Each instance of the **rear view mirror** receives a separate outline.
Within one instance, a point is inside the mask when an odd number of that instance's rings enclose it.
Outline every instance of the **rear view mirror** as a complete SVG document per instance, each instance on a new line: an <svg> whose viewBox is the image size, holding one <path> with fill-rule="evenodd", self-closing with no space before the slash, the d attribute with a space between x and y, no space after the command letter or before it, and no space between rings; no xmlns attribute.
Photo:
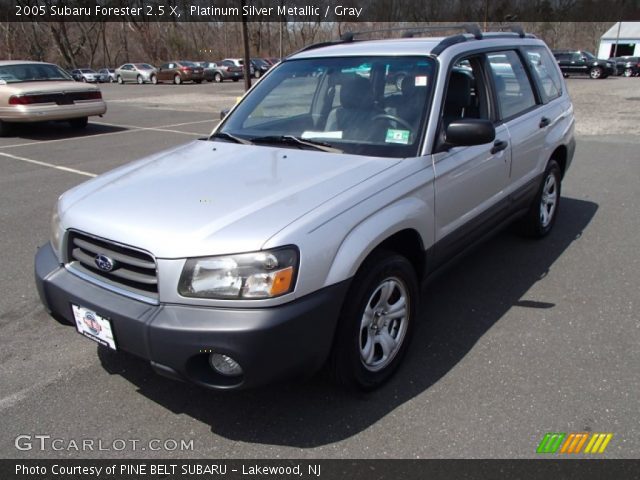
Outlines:
<svg viewBox="0 0 640 480"><path fill-rule="evenodd" d="M492 142L495 138L495 129L492 122L488 120L467 118L452 121L447 127L445 133L445 146L447 147L480 145Z"/></svg>
<svg viewBox="0 0 640 480"><path fill-rule="evenodd" d="M230 110L230 108L226 108L220 111L220 120L223 120L229 112Z"/></svg>

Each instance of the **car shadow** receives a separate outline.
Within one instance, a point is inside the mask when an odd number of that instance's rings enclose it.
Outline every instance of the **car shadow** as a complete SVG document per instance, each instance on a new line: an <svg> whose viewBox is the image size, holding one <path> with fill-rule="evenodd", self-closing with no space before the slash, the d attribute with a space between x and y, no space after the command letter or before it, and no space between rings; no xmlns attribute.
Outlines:
<svg viewBox="0 0 640 480"><path fill-rule="evenodd" d="M431 387L460 362L484 334L514 306L530 308L551 309L555 305L543 298L523 299L531 287L547 274L553 264L582 233L592 220L598 208L594 202L563 197L558 221L550 235L541 241L520 238L507 230L477 248L423 289L422 314L408 355L396 375L378 391L366 394L347 392L335 386L321 374L307 380L246 391L217 392L186 384L177 383L154 374L147 363L127 354L113 352L102 347L97 350L103 367L109 373L122 376L137 387L139 393L175 413L187 415L210 426L212 432L228 439L245 442L311 448L339 441L361 432L408 401Z"/></svg>
<svg viewBox="0 0 640 480"><path fill-rule="evenodd" d="M60 139L88 137L108 133L112 133L127 130L127 128L96 123L89 122L85 128L81 129L77 129L71 128L68 122L64 121L35 122L31 123L15 123L11 125L11 129L8 137L14 140L55 140Z"/></svg>

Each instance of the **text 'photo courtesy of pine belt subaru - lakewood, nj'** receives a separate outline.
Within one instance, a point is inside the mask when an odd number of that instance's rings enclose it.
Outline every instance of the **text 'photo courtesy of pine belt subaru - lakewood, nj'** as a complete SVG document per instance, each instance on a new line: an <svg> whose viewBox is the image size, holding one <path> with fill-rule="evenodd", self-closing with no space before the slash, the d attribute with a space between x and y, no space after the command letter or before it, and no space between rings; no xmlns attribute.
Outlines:
<svg viewBox="0 0 640 480"><path fill-rule="evenodd" d="M306 47L268 71L226 116L209 137L130 163L64 192L53 211L51 241L38 251L34 267L41 300L54 317L75 325L77 331L110 349L122 350L146 359L158 373L215 389L245 388L315 372L324 366L340 384L359 389L373 389L387 380L401 363L418 319L420 283L480 240L514 220L524 235L543 238L552 228L558 216L562 181L574 155L574 111L558 66L544 42L514 26L504 32L481 32L477 25L464 24L463 33L442 37L419 37L432 29L412 29L402 39L366 40L353 32L334 42Z"/></svg>

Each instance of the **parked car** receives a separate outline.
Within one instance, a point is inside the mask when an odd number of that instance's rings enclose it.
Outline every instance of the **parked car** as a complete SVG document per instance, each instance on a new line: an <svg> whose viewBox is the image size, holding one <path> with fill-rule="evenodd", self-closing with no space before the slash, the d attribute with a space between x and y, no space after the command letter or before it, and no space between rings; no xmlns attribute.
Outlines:
<svg viewBox="0 0 640 480"><path fill-rule="evenodd" d="M214 81L218 83L222 82L226 79L231 79L237 82L242 76L242 68L228 65L220 65L215 62L207 62L204 61L200 62L195 62L204 69L204 79L209 82L213 82Z"/></svg>
<svg viewBox="0 0 640 480"><path fill-rule="evenodd" d="M236 65L233 61L229 60L221 60L216 62L217 66L222 70L223 74L221 81L229 78L234 81L237 81L243 78L244 72L244 67Z"/></svg>
<svg viewBox="0 0 640 480"><path fill-rule="evenodd" d="M222 60L224 61L222 62L230 62L233 66L243 68L244 70L244 60L240 58L227 58ZM250 65L250 69L249 72L250 76L254 76L256 74L255 73L253 65Z"/></svg>
<svg viewBox="0 0 640 480"><path fill-rule="evenodd" d="M420 280L436 273L475 244L514 220L523 234L539 238L549 234L558 218L561 184L575 152L573 107L560 71L544 41L523 33L482 33L477 26L465 25L468 35L353 42L354 34L341 41L309 47L285 59L237 103L209 137L161 152L90 180L61 195L53 212L51 241L38 251L34 264L40 299L52 314L73 324L80 333L110 349L126 351L146 359L157 372L210 388L227 389L250 387L317 370L325 364L336 380L352 388L371 389L382 385L400 365L419 317ZM388 71L406 71L401 99L395 87L384 84ZM505 259L517 252L502 251Z"/></svg>
<svg viewBox="0 0 640 480"><path fill-rule="evenodd" d="M272 65L272 66L275 65L281 61L281 59L277 57L268 57L270 58L265 58L263 59Z"/></svg>
<svg viewBox="0 0 640 480"><path fill-rule="evenodd" d="M615 68L614 63L607 60L598 59L591 53L587 51L571 50L553 50L553 54L557 61L564 76L567 77L571 75L587 75L594 79L603 79L615 74Z"/></svg>
<svg viewBox="0 0 640 480"><path fill-rule="evenodd" d="M73 128L86 128L89 116L101 115L105 113L107 107L97 86L76 83L69 74L55 64L27 61L0 61L0 136L8 134L13 123L35 122L53 120L67 120Z"/></svg>
<svg viewBox="0 0 640 480"><path fill-rule="evenodd" d="M147 63L128 63L121 66L115 70L115 74L116 80L119 84L123 84L127 82L135 82L139 84L148 83L156 84L158 81L157 71L155 67Z"/></svg>
<svg viewBox="0 0 640 480"><path fill-rule="evenodd" d="M99 82L100 76L95 70L91 69L75 69L71 71L72 78L77 81L95 83Z"/></svg>
<svg viewBox="0 0 640 480"><path fill-rule="evenodd" d="M116 73L115 69L109 68L103 68L97 71L100 76L100 81L103 82L107 82L112 83L116 81L117 81Z"/></svg>
<svg viewBox="0 0 640 480"><path fill-rule="evenodd" d="M204 68L194 62L188 61L175 61L165 63L158 68L158 80L163 82L167 81L179 84L189 81L200 84L204 79Z"/></svg>
<svg viewBox="0 0 640 480"><path fill-rule="evenodd" d="M255 78L259 78L263 75L270 69L272 65L261 58L250 58L251 64L253 71L253 75Z"/></svg>
<svg viewBox="0 0 640 480"><path fill-rule="evenodd" d="M613 57L608 60L614 63L616 68L616 75L623 75L626 77L638 76L640 73L640 57L626 56L620 57Z"/></svg>

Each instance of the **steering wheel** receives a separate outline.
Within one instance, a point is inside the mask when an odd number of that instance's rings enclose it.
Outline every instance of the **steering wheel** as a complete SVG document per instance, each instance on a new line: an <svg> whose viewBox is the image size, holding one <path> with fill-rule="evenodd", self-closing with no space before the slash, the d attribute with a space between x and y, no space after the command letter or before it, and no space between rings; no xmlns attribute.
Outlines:
<svg viewBox="0 0 640 480"><path fill-rule="evenodd" d="M379 114L374 116L370 121L374 122L382 119L392 121L404 127L411 132L413 128L407 121L401 118L391 114L385 113Z"/></svg>

